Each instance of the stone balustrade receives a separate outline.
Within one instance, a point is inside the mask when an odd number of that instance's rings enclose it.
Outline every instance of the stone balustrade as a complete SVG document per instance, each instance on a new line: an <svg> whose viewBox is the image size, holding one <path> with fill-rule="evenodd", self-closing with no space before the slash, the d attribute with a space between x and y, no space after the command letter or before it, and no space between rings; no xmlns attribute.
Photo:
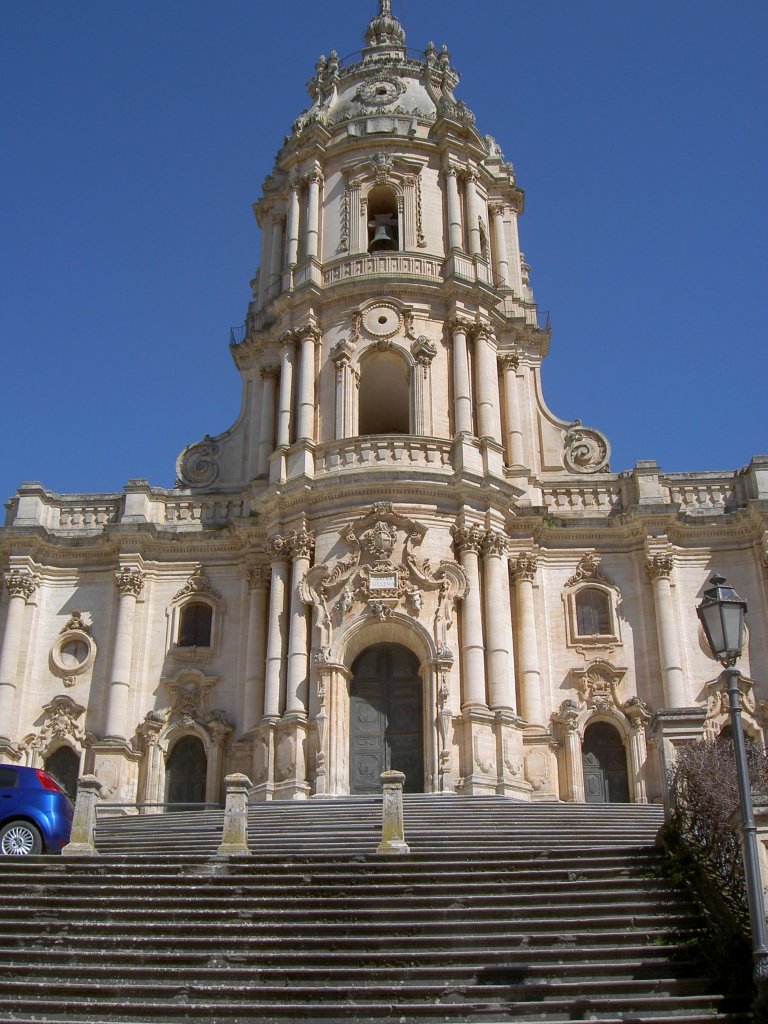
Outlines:
<svg viewBox="0 0 768 1024"><path fill-rule="evenodd" d="M594 512L600 514L610 513L622 507L621 488L617 481L607 483L596 483L553 485L542 488L542 503L549 511L558 514Z"/></svg>
<svg viewBox="0 0 768 1024"><path fill-rule="evenodd" d="M339 260L327 266L322 275L323 286L332 285L348 279L373 275L388 276L412 276L440 280L443 261L420 254L388 253L379 254L369 254L365 253ZM299 284L298 271L295 284Z"/></svg>
<svg viewBox="0 0 768 1024"><path fill-rule="evenodd" d="M315 474L340 471L379 466L386 468L407 467L419 467L451 470L452 442L438 439L387 435L352 438L319 445L315 454Z"/></svg>
<svg viewBox="0 0 768 1024"><path fill-rule="evenodd" d="M691 474L682 474L678 475L665 475L661 477L662 494L668 503L679 505L682 512L697 513L718 512L734 502L736 495L736 487L733 474L713 479L706 475L701 478L697 478Z"/></svg>

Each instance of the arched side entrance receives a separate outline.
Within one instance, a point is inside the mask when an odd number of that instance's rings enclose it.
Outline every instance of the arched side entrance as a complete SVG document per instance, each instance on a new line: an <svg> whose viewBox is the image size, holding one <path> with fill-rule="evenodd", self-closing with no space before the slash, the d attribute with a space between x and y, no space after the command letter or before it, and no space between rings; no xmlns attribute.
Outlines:
<svg viewBox="0 0 768 1024"><path fill-rule="evenodd" d="M203 803L206 798L207 756L202 740L198 737L187 735L179 739L170 752L166 765L165 788L165 802L171 804Z"/></svg>
<svg viewBox="0 0 768 1024"><path fill-rule="evenodd" d="M62 745L45 758L44 765L45 770L55 777L73 801L76 797L80 768L80 757L70 746Z"/></svg>
<svg viewBox="0 0 768 1024"><path fill-rule="evenodd" d="M417 657L408 649L397 644L381 643L368 648L359 655L353 664L350 691L350 793L355 794L380 793L379 775L386 770L401 770L406 775L405 792L424 792L423 706L422 685Z"/></svg>
<svg viewBox="0 0 768 1024"><path fill-rule="evenodd" d="M582 748L585 793L586 803L606 803L629 802L629 786L626 749L618 730L606 722L594 722L586 727Z"/></svg>

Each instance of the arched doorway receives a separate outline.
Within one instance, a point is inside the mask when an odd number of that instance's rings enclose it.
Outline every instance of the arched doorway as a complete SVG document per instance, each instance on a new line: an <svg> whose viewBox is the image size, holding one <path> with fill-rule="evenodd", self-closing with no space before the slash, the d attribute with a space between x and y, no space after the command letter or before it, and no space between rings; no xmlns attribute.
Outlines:
<svg viewBox="0 0 768 1024"><path fill-rule="evenodd" d="M629 789L626 750L619 733L613 726L605 722L596 722L586 727L582 749L586 803L602 803L629 802Z"/></svg>
<svg viewBox="0 0 768 1024"><path fill-rule="evenodd" d="M63 745L45 758L44 767L61 785L73 801L76 796L80 765L80 757L69 746Z"/></svg>
<svg viewBox="0 0 768 1024"><path fill-rule="evenodd" d="M171 804L180 804L201 803L205 801L207 766L207 758L204 745L198 736L184 736L173 747L166 764L165 802Z"/></svg>
<svg viewBox="0 0 768 1024"><path fill-rule="evenodd" d="M352 794L377 793L381 791L379 776L385 770L400 770L406 775L405 792L424 792L422 688L418 659L409 649L395 644L377 644L362 652L351 667L353 676L350 691L350 790Z"/></svg>

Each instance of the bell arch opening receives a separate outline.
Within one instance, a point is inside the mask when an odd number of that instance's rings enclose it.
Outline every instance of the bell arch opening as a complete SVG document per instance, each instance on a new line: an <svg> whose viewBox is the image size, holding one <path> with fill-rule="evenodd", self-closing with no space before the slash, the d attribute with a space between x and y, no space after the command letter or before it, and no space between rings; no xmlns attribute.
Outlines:
<svg viewBox="0 0 768 1024"><path fill-rule="evenodd" d="M368 252L373 253L400 250L397 197L395 191L386 186L380 185L374 187L369 193L367 198L368 222Z"/></svg>
<svg viewBox="0 0 768 1024"><path fill-rule="evenodd" d="M619 731L608 722L598 721L586 726L582 748L585 795L586 803L621 803L630 801L629 782L627 763L627 751Z"/></svg>
<svg viewBox="0 0 768 1024"><path fill-rule="evenodd" d="M410 396L409 369L404 359L392 351L370 353L362 362L359 393L359 435L390 434L410 434Z"/></svg>
<svg viewBox="0 0 768 1024"><path fill-rule="evenodd" d="M423 691L419 660L413 652L399 644L380 643L369 647L360 653L353 663L350 687L350 792L357 795L381 792L380 774L388 769L405 773L404 792L424 792L424 754Z"/></svg>
<svg viewBox="0 0 768 1024"><path fill-rule="evenodd" d="M203 742L198 736L185 735L175 743L168 756L166 764L165 787L165 802L171 806L170 810L183 809L183 805L204 803L206 794L207 756Z"/></svg>

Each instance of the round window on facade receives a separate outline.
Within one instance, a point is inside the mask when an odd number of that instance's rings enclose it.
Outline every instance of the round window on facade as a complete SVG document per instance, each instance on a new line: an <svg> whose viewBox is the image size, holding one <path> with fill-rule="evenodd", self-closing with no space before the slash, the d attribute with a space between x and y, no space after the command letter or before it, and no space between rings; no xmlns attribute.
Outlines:
<svg viewBox="0 0 768 1024"><path fill-rule="evenodd" d="M88 670L93 663L96 653L96 647L92 637L83 632L75 631L70 631L61 635L54 644L50 654L51 668L56 675L68 681Z"/></svg>

